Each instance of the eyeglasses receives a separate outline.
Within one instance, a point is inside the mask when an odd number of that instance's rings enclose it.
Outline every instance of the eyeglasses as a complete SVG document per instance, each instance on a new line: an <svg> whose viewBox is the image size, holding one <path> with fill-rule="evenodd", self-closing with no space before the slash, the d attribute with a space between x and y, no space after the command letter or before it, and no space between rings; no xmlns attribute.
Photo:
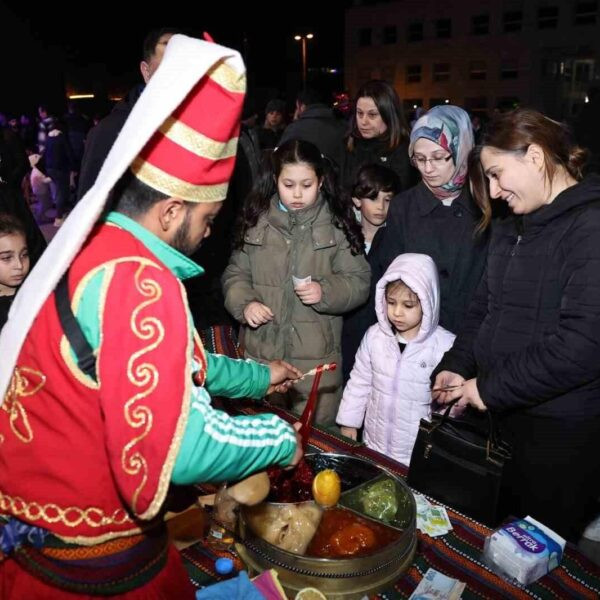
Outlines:
<svg viewBox="0 0 600 600"><path fill-rule="evenodd" d="M444 157L435 157L427 159L421 156L412 156L411 161L414 166L420 169L424 169L428 161L434 168L441 167L443 163L447 162L453 158L451 154Z"/></svg>

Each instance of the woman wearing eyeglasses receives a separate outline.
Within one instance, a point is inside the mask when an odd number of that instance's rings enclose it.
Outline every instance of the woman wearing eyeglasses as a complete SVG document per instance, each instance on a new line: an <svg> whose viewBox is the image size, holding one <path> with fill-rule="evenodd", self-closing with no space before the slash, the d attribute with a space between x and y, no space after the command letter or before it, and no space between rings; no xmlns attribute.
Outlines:
<svg viewBox="0 0 600 600"><path fill-rule="evenodd" d="M380 164L393 170L400 179L402 189L406 189L409 184L411 172L407 151L409 130L398 95L390 84L381 80L372 80L361 86L356 94L355 109L350 122L351 132L346 142L341 181L345 190L349 191L355 181L356 175L362 166L369 164Z"/></svg>
<svg viewBox="0 0 600 600"><path fill-rule="evenodd" d="M421 182L397 196L390 205L386 227L373 256L368 258L373 270L373 281L377 281L396 257L405 252L423 253L432 257L437 266L440 283L440 326L457 333L484 269L489 237L487 230L479 226L482 216L481 211L471 197L467 177L468 157L473 145L473 132L468 114L460 107L444 105L435 107L413 124L408 153L413 164L420 172Z"/></svg>

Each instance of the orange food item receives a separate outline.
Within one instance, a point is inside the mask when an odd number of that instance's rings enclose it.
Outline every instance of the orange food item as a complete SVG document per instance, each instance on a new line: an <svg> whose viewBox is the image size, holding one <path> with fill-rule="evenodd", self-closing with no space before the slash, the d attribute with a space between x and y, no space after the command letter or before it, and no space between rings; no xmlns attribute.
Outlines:
<svg viewBox="0 0 600 600"><path fill-rule="evenodd" d="M354 555L361 551L368 550L374 547L376 543L376 538L374 533L371 529L360 523L352 523L347 527L333 534L330 539L330 545L332 550L339 555Z"/></svg>
<svg viewBox="0 0 600 600"><path fill-rule="evenodd" d="M324 558L347 558L367 555L386 546L399 537L400 533L394 529L364 518L347 509L337 507L325 510L318 528L306 551L306 555Z"/></svg>

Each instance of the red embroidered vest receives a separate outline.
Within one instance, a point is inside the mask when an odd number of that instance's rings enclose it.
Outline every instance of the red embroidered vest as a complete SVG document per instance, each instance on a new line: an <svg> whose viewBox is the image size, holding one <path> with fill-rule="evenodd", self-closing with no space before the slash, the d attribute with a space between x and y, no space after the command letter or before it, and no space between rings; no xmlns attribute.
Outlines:
<svg viewBox="0 0 600 600"><path fill-rule="evenodd" d="M99 269L106 269L100 294L100 344L97 356L97 384L79 370L62 331L55 306L54 294L47 299L28 334L0 411L0 513L40 526L67 540L88 544L135 532L157 516L163 504L188 415L192 377L190 360L192 352L202 368L193 376L198 385L204 382L206 360L198 336L193 336L184 288L172 272L133 235L111 224L98 227L74 261L69 274L69 292L75 312L82 289Z"/></svg>

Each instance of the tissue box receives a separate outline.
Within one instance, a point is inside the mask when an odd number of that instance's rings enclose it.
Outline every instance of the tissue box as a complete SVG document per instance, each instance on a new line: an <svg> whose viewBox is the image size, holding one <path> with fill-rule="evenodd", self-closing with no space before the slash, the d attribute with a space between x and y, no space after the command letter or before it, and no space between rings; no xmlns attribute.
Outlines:
<svg viewBox="0 0 600 600"><path fill-rule="evenodd" d="M541 577L560 564L566 541L547 527L529 516L524 519L515 520L502 526L485 539L483 557L490 568L503 577L515 580L524 585L528 585Z"/></svg>

